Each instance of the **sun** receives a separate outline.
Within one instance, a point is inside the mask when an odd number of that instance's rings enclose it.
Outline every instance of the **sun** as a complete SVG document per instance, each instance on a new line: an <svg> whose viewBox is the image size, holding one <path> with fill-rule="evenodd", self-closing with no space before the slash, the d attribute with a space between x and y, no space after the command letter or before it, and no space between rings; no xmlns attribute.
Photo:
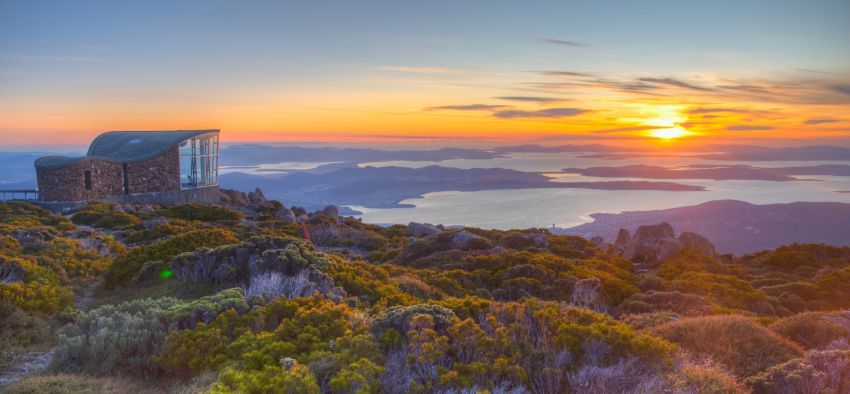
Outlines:
<svg viewBox="0 0 850 394"><path fill-rule="evenodd" d="M675 127L659 129L654 129L650 131L650 136L666 140L684 137L693 134L686 129L677 126Z"/></svg>
<svg viewBox="0 0 850 394"><path fill-rule="evenodd" d="M652 127L647 134L648 136L665 140L669 140L688 136L694 134L681 126L688 121L688 117L683 111L685 107L681 105L645 105L638 105L638 111L641 117L634 120L646 126Z"/></svg>

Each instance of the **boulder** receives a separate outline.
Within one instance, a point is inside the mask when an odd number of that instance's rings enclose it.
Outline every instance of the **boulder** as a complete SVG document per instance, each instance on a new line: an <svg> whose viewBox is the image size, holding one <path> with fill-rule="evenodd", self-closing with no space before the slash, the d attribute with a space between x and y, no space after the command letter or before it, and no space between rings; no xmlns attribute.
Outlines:
<svg viewBox="0 0 850 394"><path fill-rule="evenodd" d="M414 237L424 237L441 233L442 231L435 226L431 224L425 223L420 223L410 222L407 227L406 235Z"/></svg>
<svg viewBox="0 0 850 394"><path fill-rule="evenodd" d="M248 208L251 204L246 195L242 192L230 189L225 189L221 188L220 191L220 200L221 204L229 207L238 209L241 208Z"/></svg>
<svg viewBox="0 0 850 394"><path fill-rule="evenodd" d="M699 234L691 232L682 232L677 239L685 246L683 247L697 251L707 256L712 256L717 254L714 245L705 237Z"/></svg>
<svg viewBox="0 0 850 394"><path fill-rule="evenodd" d="M256 188L254 192L247 192L247 198L250 203L250 207L256 210L266 210L274 208L272 204L269 200L267 200L260 188Z"/></svg>
<svg viewBox="0 0 850 394"><path fill-rule="evenodd" d="M490 241L480 236L473 234L466 230L462 230L453 234L450 241L453 248L464 250L474 250L489 249L493 247Z"/></svg>
<svg viewBox="0 0 850 394"><path fill-rule="evenodd" d="M276 211L274 215L277 219L293 223L299 223L295 215L291 209L283 206Z"/></svg>
<svg viewBox="0 0 850 394"><path fill-rule="evenodd" d="M169 223L170 219L166 217L160 216L156 216L143 220L143 226L145 230L151 230L155 228Z"/></svg>
<svg viewBox="0 0 850 394"><path fill-rule="evenodd" d="M535 247L542 248L548 247L549 245L549 241L547 235L542 233L535 233L537 234L533 234L529 235L529 236L533 243Z"/></svg>
<svg viewBox="0 0 850 394"><path fill-rule="evenodd" d="M544 248L548 246L548 239L545 234L539 233L531 234L516 232L510 232L503 236L501 241L501 245L507 248L522 250L530 248Z"/></svg>
<svg viewBox="0 0 850 394"><path fill-rule="evenodd" d="M616 238L614 245L622 250L624 250L631 242L631 237L629 231L626 229L620 229Z"/></svg>
<svg viewBox="0 0 850 394"><path fill-rule="evenodd" d="M671 225L667 223L662 223L655 225L644 225L639 227L623 252L623 256L628 259L636 262L653 263L658 263L658 247L659 240L666 239L675 239L675 234Z"/></svg>
<svg viewBox="0 0 850 394"><path fill-rule="evenodd" d="M657 240L655 247L655 262L661 263L678 254L685 248L685 245L679 240L672 238L664 238Z"/></svg>
<svg viewBox="0 0 850 394"><path fill-rule="evenodd" d="M336 219L338 219L340 215L338 207L337 207L333 205L329 205L324 208L321 212L322 215L330 217Z"/></svg>
<svg viewBox="0 0 850 394"><path fill-rule="evenodd" d="M615 251L624 257L636 263L643 263L650 267L657 265L679 254L686 249L691 249L708 256L713 256L717 255L713 244L706 238L698 233L684 232L677 238L671 225L667 223L662 223L655 225L641 225L632 237L627 230L621 229L614 245Z"/></svg>

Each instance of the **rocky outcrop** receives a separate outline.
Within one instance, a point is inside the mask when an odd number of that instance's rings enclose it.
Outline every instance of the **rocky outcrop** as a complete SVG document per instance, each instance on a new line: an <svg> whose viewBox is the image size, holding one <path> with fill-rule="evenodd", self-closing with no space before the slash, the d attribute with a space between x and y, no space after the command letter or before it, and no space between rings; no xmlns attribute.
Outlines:
<svg viewBox="0 0 850 394"><path fill-rule="evenodd" d="M314 220L314 218L321 219L315 216L307 221L306 228L310 235L311 241L317 245L331 247L341 247L354 248L367 251L372 251L378 249L386 244L386 238L372 231L360 228L356 225L348 225L345 223L340 223L336 220L323 216L325 220Z"/></svg>
<svg viewBox="0 0 850 394"><path fill-rule="evenodd" d="M249 239L239 244L222 246L214 249L202 248L193 252L181 254L172 260L168 265L175 276L184 281L195 283L205 283L243 285L249 282L253 276L271 272L279 273L286 277L291 277L306 273L309 281L314 285L317 292L338 297L344 297L344 291L334 286L332 278L326 274L330 262L323 256L314 252L311 247L298 239L263 236L258 236ZM143 266L143 271L156 272L156 267L146 270ZM139 276L150 276L140 271Z"/></svg>
<svg viewBox="0 0 850 394"><path fill-rule="evenodd" d="M277 219L294 223L300 222L297 217L290 208L275 200L268 200L260 189L256 188L253 192L246 193L229 189L220 189L220 204L226 207L240 212L248 216L258 216L264 214L271 214Z"/></svg>
<svg viewBox="0 0 850 394"><path fill-rule="evenodd" d="M546 248L549 244L546 234L540 233L535 233L531 234L519 232L510 232L502 237L500 245L506 248L522 250L534 248Z"/></svg>
<svg viewBox="0 0 850 394"><path fill-rule="evenodd" d="M406 235L418 238L425 237L438 234L442 232L442 226L436 226L432 224L426 223L422 223L410 222L407 227Z"/></svg>
<svg viewBox="0 0 850 394"><path fill-rule="evenodd" d="M12 232L10 236L18 241L22 247L27 248L36 247L52 240L56 237L55 230L48 227L33 227L29 228L23 228Z"/></svg>
<svg viewBox="0 0 850 394"><path fill-rule="evenodd" d="M621 229L614 244L614 252L620 254L631 261L653 267L679 254L686 249L694 250L709 256L717 255L715 249L709 240L698 234L690 232L684 232L677 238L671 225L666 222L654 225L644 225L639 227L633 236L627 230Z"/></svg>
<svg viewBox="0 0 850 394"><path fill-rule="evenodd" d="M332 218L336 220L340 216L338 207L334 206L335 205L329 205L324 208L321 212L322 215Z"/></svg>
<svg viewBox="0 0 850 394"><path fill-rule="evenodd" d="M298 219L290 208L284 206L279 209L274 214L275 218L280 220L292 223L298 223Z"/></svg>
<svg viewBox="0 0 850 394"><path fill-rule="evenodd" d="M685 247L699 252L706 255L713 255L717 254L714 245L705 237L699 234L691 232L681 232L678 239Z"/></svg>
<svg viewBox="0 0 850 394"><path fill-rule="evenodd" d="M255 191L247 193L247 198L252 208L259 211L270 210L274 208L271 202L267 200L262 191L258 188L256 188Z"/></svg>
<svg viewBox="0 0 850 394"><path fill-rule="evenodd" d="M453 234L450 240L451 246L456 249L465 250L476 250L489 249L493 247L490 241L485 238L474 234L466 230L462 230Z"/></svg>
<svg viewBox="0 0 850 394"><path fill-rule="evenodd" d="M630 260L649 263L657 261L659 245L659 241L663 239L675 239L675 235L672 227L667 223L662 223L655 225L648 225L640 226L628 243L623 252L623 256ZM665 249L669 249L673 246L668 244Z"/></svg>
<svg viewBox="0 0 850 394"><path fill-rule="evenodd" d="M230 189L226 189L220 188L220 204L226 206L230 208L234 208L249 207L250 203L245 193Z"/></svg>

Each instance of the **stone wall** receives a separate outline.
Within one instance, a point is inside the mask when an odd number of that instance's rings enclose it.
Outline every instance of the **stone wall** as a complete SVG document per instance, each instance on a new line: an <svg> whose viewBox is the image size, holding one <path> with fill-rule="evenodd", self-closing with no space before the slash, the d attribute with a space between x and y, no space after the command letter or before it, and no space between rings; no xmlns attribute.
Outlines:
<svg viewBox="0 0 850 394"><path fill-rule="evenodd" d="M211 204L216 204L220 203L220 194L218 185L199 188L158 192L140 193L125 195L109 196L98 200L111 203L133 203L159 205L175 205L192 203Z"/></svg>
<svg viewBox="0 0 850 394"><path fill-rule="evenodd" d="M41 201L71 201L94 200L123 194L123 164L96 158L84 158L57 168L36 168ZM179 155L176 147L158 156L138 162L127 163L129 193L145 193L180 190L179 167ZM91 171L91 190L85 188L85 171Z"/></svg>
<svg viewBox="0 0 850 394"><path fill-rule="evenodd" d="M144 160L127 164L129 193L145 193L167 191L180 190L179 155L177 146L157 156Z"/></svg>
<svg viewBox="0 0 850 394"><path fill-rule="evenodd" d="M61 167L48 169L40 168L36 169L41 201L77 201L97 199L106 196L121 194L122 188L122 168L121 164L105 160L92 158L85 158ZM91 190L85 188L85 171L91 171Z"/></svg>

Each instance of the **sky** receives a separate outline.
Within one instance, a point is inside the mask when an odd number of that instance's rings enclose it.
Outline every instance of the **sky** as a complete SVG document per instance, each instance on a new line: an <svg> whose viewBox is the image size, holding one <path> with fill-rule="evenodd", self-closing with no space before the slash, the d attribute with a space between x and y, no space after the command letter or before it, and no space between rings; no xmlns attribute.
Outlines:
<svg viewBox="0 0 850 394"><path fill-rule="evenodd" d="M416 1L22 1L0 0L0 149L27 149L84 145L106 130L221 129L224 142L319 142L345 144L463 145L546 144L597 142L634 145L746 143L798 145L829 144L850 145L850 0L788 1Z"/></svg>

